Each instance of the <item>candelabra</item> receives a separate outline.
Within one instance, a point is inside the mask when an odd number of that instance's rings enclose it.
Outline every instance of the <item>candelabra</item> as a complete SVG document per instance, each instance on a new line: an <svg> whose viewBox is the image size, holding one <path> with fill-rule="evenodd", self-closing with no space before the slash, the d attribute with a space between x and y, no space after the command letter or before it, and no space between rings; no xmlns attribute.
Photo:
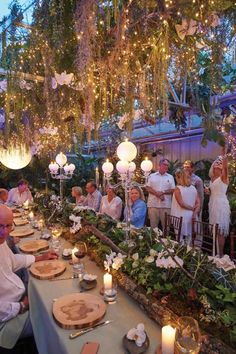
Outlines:
<svg viewBox="0 0 236 354"><path fill-rule="evenodd" d="M67 157L61 152L56 156L55 163L54 161L49 164L49 168L50 172L52 178L57 179L59 179L60 183L60 199L62 202L63 198L63 181L66 180L71 179L73 175L73 173L75 169L75 165L71 163L72 164L67 165Z"/></svg>
<svg viewBox="0 0 236 354"><path fill-rule="evenodd" d="M148 176L150 175L153 165L151 161L146 158L141 163L141 167L145 180L144 184L137 183L134 179L134 173L136 169L136 165L133 161L137 155L137 147L132 143L127 140L119 145L116 152L120 160L116 163L116 169L119 175L120 182L113 186L116 188L120 186L124 189L125 193L125 209L127 214L126 217L126 243L130 244L129 234L130 234L131 208L130 209L129 193L133 186L135 185L140 187L144 187L147 183ZM114 167L112 163L108 159L103 163L102 168L107 184L110 181Z"/></svg>

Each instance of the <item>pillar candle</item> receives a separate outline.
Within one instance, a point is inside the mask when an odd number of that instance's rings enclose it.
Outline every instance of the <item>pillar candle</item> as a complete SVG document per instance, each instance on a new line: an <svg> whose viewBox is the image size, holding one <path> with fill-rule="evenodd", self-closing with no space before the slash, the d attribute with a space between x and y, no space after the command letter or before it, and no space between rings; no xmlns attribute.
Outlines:
<svg viewBox="0 0 236 354"><path fill-rule="evenodd" d="M34 219L34 213L31 211L29 214L29 218L32 222Z"/></svg>
<svg viewBox="0 0 236 354"><path fill-rule="evenodd" d="M103 278L104 282L104 288L105 292L107 290L111 290L112 288L112 275L108 273L107 273L103 275L105 276Z"/></svg>
<svg viewBox="0 0 236 354"><path fill-rule="evenodd" d="M174 354L174 349L175 335L176 329L175 329L169 325L162 327L162 354Z"/></svg>

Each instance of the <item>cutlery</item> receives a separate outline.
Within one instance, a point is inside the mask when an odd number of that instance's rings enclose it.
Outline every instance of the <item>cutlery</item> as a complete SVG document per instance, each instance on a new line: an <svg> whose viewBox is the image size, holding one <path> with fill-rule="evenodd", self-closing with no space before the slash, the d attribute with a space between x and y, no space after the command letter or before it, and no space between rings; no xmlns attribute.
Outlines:
<svg viewBox="0 0 236 354"><path fill-rule="evenodd" d="M102 322L95 325L91 327L87 328L84 329L74 333L71 333L69 336L70 339L74 339L75 338L91 331L99 327L104 326L109 324L114 321L112 320L109 320Z"/></svg>
<svg viewBox="0 0 236 354"><path fill-rule="evenodd" d="M74 274L71 276L66 277L62 277L54 278L50 279L50 281L56 281L63 280L74 279L79 278L79 275L78 274Z"/></svg>

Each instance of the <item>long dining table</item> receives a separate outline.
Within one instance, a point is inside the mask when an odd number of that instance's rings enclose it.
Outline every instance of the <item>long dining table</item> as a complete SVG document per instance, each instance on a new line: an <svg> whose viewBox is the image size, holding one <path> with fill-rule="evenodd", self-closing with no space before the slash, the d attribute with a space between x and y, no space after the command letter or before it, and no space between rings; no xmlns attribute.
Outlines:
<svg viewBox="0 0 236 354"><path fill-rule="evenodd" d="M161 341L161 327L148 317L142 308L121 289L119 287L117 299L113 304L107 304L106 313L103 320L112 320L111 324L97 328L92 331L74 339L69 338L70 333L77 331L62 328L57 324L52 314L52 307L54 302L63 295L81 292L78 278L63 280L59 278L71 277L73 273L72 265L68 261L64 261L66 264L66 269L64 273L58 277L56 281L48 280L41 280L37 279L31 275L29 277L28 292L30 308L30 315L36 343L39 354L79 354L86 342L96 342L100 344L98 354L124 354L126 351L123 345L123 338L131 328L136 327L139 323L143 323L151 344L145 353L150 354L154 354ZM83 260L86 273L97 275L97 286L87 292L90 294L100 296L100 290L103 285L103 276L104 272L92 261L86 256ZM39 231L35 230L34 234L28 237L20 239L20 244L28 240L39 239L40 235ZM61 249L65 248L72 247L67 241L62 240Z"/></svg>

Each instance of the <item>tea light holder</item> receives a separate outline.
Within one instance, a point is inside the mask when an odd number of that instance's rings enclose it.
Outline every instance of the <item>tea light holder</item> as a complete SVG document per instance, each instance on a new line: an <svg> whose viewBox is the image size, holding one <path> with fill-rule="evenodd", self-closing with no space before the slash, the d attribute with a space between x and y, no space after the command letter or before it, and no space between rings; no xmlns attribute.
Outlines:
<svg viewBox="0 0 236 354"><path fill-rule="evenodd" d="M114 303L116 301L117 297L117 290L115 288L111 288L111 289L104 290L104 301L106 301L108 303Z"/></svg>

